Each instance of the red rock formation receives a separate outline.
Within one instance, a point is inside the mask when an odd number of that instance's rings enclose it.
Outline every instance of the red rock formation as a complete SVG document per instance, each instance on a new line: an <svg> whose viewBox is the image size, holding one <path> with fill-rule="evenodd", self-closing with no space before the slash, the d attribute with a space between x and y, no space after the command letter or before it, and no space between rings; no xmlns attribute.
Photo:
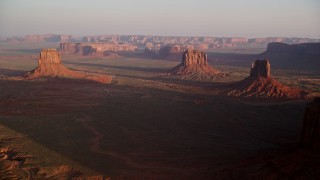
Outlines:
<svg viewBox="0 0 320 180"><path fill-rule="evenodd" d="M297 98L302 97L307 94L307 92L294 88L289 87L282 84L274 79L270 75L270 64L268 60L256 60L252 65L251 69L250 76L242 81L236 84L233 90L228 94L236 96L243 96L248 97L252 96L261 97L276 97Z"/></svg>
<svg viewBox="0 0 320 180"><path fill-rule="evenodd" d="M314 101L308 104L305 110L302 133L301 140L301 145L305 147L308 147L316 149L320 149L320 97L314 99Z"/></svg>
<svg viewBox="0 0 320 180"><path fill-rule="evenodd" d="M270 78L270 64L268 60L256 60L256 61L252 63L251 71L250 72L250 76L253 77L258 77L262 76L260 77Z"/></svg>
<svg viewBox="0 0 320 180"><path fill-rule="evenodd" d="M104 83L108 83L112 81L112 77L108 76L95 76L83 74L78 73L67 68L61 63L61 59L60 54L56 49L52 48L48 49L43 49L40 54L38 63L38 67L31 71L26 74L25 77L27 79L35 79L45 77L66 77L71 78L88 79Z"/></svg>
<svg viewBox="0 0 320 180"><path fill-rule="evenodd" d="M70 70L63 65L61 63L61 58L59 53L56 49L52 48L54 49L43 49L40 54L38 63L38 67L32 71L26 74L26 79L34 79L42 77L53 77L57 76L64 77L70 77L79 76L79 74Z"/></svg>
<svg viewBox="0 0 320 180"><path fill-rule="evenodd" d="M182 60L181 64L180 64L171 70L170 70L169 74L172 75L177 75L183 78L184 79L213 79L218 77L222 77L223 75L216 70L211 67L208 63L207 55L203 52L196 50L189 49L183 53Z"/></svg>

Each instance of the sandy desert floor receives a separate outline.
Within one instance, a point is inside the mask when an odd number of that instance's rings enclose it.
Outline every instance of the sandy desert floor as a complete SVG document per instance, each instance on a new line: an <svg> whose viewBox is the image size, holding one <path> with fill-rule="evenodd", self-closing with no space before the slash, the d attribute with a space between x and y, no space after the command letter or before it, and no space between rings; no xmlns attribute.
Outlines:
<svg viewBox="0 0 320 180"><path fill-rule="evenodd" d="M182 179L203 179L216 177L216 170L224 166L237 163L252 157L273 153L281 153L294 146L299 139L305 105L311 99L270 99L240 98L227 96L226 92L233 83L248 76L250 64L235 65L212 63L217 69L231 74L230 78L211 81L193 81L169 78L162 75L180 62L122 57L116 59L88 58L67 56L62 58L62 63L69 68L81 72L115 76L118 84L105 84L87 80L56 78L33 80L20 80L16 78L35 68L40 45L11 45L1 44L0 72L0 145L4 147L14 147L33 158L28 158L28 164L51 172L57 167L67 165L80 171L85 175L103 175L118 179L139 179L143 178L174 179L178 177ZM276 68L272 70L274 77L286 85L298 87L307 90L320 91L320 75L312 72ZM50 47L55 44L41 44Z"/></svg>

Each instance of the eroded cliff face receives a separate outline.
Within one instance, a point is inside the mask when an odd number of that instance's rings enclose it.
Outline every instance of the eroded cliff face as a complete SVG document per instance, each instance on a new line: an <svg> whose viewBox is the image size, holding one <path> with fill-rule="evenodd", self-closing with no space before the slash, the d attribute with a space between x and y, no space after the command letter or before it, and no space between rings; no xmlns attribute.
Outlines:
<svg viewBox="0 0 320 180"><path fill-rule="evenodd" d="M57 50L53 48L52 49L48 48L50 49L43 49L40 53L38 64L40 65L43 64L61 64L61 59L60 54Z"/></svg>
<svg viewBox="0 0 320 180"><path fill-rule="evenodd" d="M300 140L302 146L311 148L319 150L320 148L320 97L314 99L314 101L308 104L305 110L304 118L303 123L303 127L302 131L301 142Z"/></svg>
<svg viewBox="0 0 320 180"><path fill-rule="evenodd" d="M44 77L58 77L56 76L65 77L75 77L79 76L79 74L70 70L64 66L61 62L61 58L60 54L56 49L52 48L48 49L43 49L40 53L38 62L38 66L34 70L30 72L25 75L26 79L34 79Z"/></svg>
<svg viewBox="0 0 320 180"><path fill-rule="evenodd" d="M186 79L201 79L199 80L208 79L213 79L220 78L224 77L224 74L220 73L209 65L208 63L207 54L198 50L188 49L183 53L182 58L182 62L177 66L169 71L169 75L178 76L179 78Z"/></svg>
<svg viewBox="0 0 320 180"><path fill-rule="evenodd" d="M55 49L53 48L49 48L51 49L43 49L40 53L38 62L38 66L33 70L25 74L25 79L35 79L49 77L63 77L72 78L83 79L87 79L103 83L109 83L111 82L113 77L109 76L102 76L83 74L70 70L62 64L60 53Z"/></svg>
<svg viewBox="0 0 320 180"><path fill-rule="evenodd" d="M186 66L207 66L208 64L207 54L198 50L193 50L189 49L183 53L182 62L183 65Z"/></svg>
<svg viewBox="0 0 320 180"><path fill-rule="evenodd" d="M271 68L270 64L268 60L257 60L252 63L251 69L249 77L235 84L233 88L229 93L229 95L237 96L250 97L262 97L285 98L301 98L309 94L305 91L300 90L296 88L290 87L282 84L276 80L272 78L270 72Z"/></svg>
<svg viewBox="0 0 320 180"><path fill-rule="evenodd" d="M258 77L262 76L260 77L270 78L270 65L269 60L256 60L256 61L252 63L252 65L250 73L250 77Z"/></svg>
<svg viewBox="0 0 320 180"><path fill-rule="evenodd" d="M137 46L131 44L127 44L107 43L60 43L60 50L62 54L73 55L81 55L85 56L94 55L104 55L106 51L107 52L111 52L130 51L135 51L137 48Z"/></svg>

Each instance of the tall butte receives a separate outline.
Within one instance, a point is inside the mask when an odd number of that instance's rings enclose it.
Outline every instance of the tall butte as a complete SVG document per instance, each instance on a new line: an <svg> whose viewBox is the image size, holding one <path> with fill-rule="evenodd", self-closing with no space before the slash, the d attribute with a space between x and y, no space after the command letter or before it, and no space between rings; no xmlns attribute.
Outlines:
<svg viewBox="0 0 320 180"><path fill-rule="evenodd" d="M211 67L208 63L208 61L207 54L198 50L188 49L183 53L182 57L182 61L180 64L169 71L169 75L176 75L184 79L212 79L223 76L223 74Z"/></svg>
<svg viewBox="0 0 320 180"><path fill-rule="evenodd" d="M38 65L35 69L25 74L25 78L28 79L35 79L45 77L66 77L71 78L88 79L104 83L108 83L112 81L112 77L110 76L96 76L78 73L74 71L70 70L62 64L60 53L54 48L50 48L48 49L42 49L39 56Z"/></svg>
<svg viewBox="0 0 320 180"><path fill-rule="evenodd" d="M257 60L252 63L251 69L249 77L235 84L235 86L229 94L231 95L248 97L252 96L261 97L292 98L298 98L302 97L307 94L307 92L294 88L286 86L282 84L276 80L272 78L270 72L271 68L269 60L265 59L266 60Z"/></svg>

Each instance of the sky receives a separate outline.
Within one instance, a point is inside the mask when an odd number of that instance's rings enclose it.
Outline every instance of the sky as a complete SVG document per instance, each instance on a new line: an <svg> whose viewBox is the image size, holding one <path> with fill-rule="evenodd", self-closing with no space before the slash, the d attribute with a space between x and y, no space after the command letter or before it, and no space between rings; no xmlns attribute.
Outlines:
<svg viewBox="0 0 320 180"><path fill-rule="evenodd" d="M54 34L89 35L117 34L134 35L154 35L177 36L204 36L227 37L293 37L320 38L320 0L159 0L155 1L149 0L0 0L0 37L19 36L23 36L27 34Z"/></svg>

